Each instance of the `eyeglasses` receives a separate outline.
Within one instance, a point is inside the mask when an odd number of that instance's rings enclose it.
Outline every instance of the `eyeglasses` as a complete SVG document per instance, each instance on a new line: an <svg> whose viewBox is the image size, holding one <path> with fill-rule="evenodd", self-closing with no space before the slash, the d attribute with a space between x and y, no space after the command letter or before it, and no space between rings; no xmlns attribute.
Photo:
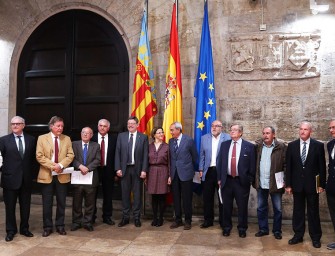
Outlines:
<svg viewBox="0 0 335 256"><path fill-rule="evenodd" d="M85 132L81 132L81 134L86 135L91 135L92 133Z"/></svg>
<svg viewBox="0 0 335 256"><path fill-rule="evenodd" d="M164 134L164 132L157 132L154 134Z"/></svg>
<svg viewBox="0 0 335 256"><path fill-rule="evenodd" d="M221 128L223 126L219 125L211 125L212 128Z"/></svg>
<svg viewBox="0 0 335 256"><path fill-rule="evenodd" d="M230 129L230 132L239 132L241 130L237 129Z"/></svg>
<svg viewBox="0 0 335 256"><path fill-rule="evenodd" d="M22 123L11 123L12 126L18 126L24 124Z"/></svg>

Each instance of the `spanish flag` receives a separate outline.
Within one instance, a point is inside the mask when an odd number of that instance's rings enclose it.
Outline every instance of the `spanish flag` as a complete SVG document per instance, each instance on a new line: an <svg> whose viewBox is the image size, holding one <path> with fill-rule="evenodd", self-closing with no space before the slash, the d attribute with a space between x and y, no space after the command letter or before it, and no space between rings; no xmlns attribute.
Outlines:
<svg viewBox="0 0 335 256"><path fill-rule="evenodd" d="M165 109L163 123L163 128L165 132L165 139L167 143L171 137L169 130L170 125L174 122L182 122L182 91L180 57L179 53L178 32L176 20L176 5L174 2L173 8L171 25L170 40L170 51L168 67L166 75L165 105Z"/></svg>
<svg viewBox="0 0 335 256"><path fill-rule="evenodd" d="M136 116L139 120L139 124L138 131L146 134L149 136L151 131L153 128L153 118L157 113L156 97L156 93L154 83L154 72L153 74L151 55L147 31L147 26L146 11L144 11L142 21L142 25L140 37L139 41L138 52L136 63L136 70L135 75L132 102L132 111L131 116Z"/></svg>

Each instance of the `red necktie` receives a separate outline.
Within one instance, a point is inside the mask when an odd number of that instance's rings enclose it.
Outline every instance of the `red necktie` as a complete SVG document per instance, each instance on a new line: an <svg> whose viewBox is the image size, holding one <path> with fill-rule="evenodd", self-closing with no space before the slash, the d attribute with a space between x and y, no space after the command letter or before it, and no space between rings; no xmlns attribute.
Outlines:
<svg viewBox="0 0 335 256"><path fill-rule="evenodd" d="M234 144L232 152L231 165L231 176L234 177L236 176L236 143L238 142L234 141Z"/></svg>
<svg viewBox="0 0 335 256"><path fill-rule="evenodd" d="M59 153L58 140L57 141L58 137L55 137L55 143L54 141L55 146L54 161L56 163L58 163L58 155Z"/></svg>
<svg viewBox="0 0 335 256"><path fill-rule="evenodd" d="M105 145L104 136L102 136L101 139L101 146L100 144L101 150L101 166L103 167L105 164Z"/></svg>

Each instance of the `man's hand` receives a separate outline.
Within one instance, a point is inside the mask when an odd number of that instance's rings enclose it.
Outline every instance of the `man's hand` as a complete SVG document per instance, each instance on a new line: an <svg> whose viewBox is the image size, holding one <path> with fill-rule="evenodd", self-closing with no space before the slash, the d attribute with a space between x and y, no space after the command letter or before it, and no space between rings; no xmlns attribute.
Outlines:
<svg viewBox="0 0 335 256"><path fill-rule="evenodd" d="M52 168L55 172L59 174L59 173L63 173L61 172L63 171L61 167L58 163L54 163L54 164Z"/></svg>
<svg viewBox="0 0 335 256"><path fill-rule="evenodd" d="M81 166L80 164L79 169L83 175L86 175L89 171L89 170L86 166L82 165Z"/></svg>
<svg viewBox="0 0 335 256"><path fill-rule="evenodd" d="M292 188L290 187L286 187L285 189L286 193L291 194L292 194Z"/></svg>
<svg viewBox="0 0 335 256"><path fill-rule="evenodd" d="M116 174L117 176L118 177L122 177L123 173L122 175L122 170L117 170Z"/></svg>
<svg viewBox="0 0 335 256"><path fill-rule="evenodd" d="M140 178L145 179L146 177L146 172L145 171L141 171L141 173Z"/></svg>
<svg viewBox="0 0 335 256"><path fill-rule="evenodd" d="M322 187L318 187L317 192L320 193L324 192L324 189Z"/></svg>

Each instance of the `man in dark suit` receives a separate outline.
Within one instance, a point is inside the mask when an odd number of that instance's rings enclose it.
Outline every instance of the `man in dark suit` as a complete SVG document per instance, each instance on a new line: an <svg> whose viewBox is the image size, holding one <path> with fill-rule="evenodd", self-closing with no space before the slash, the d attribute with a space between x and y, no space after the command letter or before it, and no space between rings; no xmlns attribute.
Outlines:
<svg viewBox="0 0 335 256"><path fill-rule="evenodd" d="M93 172L92 184L79 184L73 185L73 201L72 224L71 231L75 231L83 226L87 231L93 231L92 221L95 205L96 191L99 184L99 180L97 168L100 164L101 159L100 152L100 145L96 142L90 141L93 135L92 129L88 127L84 127L81 132L81 140L75 141L72 144L73 149L75 156L73 162L73 166L75 169L80 171L82 175L86 175L90 172ZM83 215L82 208L83 198L85 201L85 210Z"/></svg>
<svg viewBox="0 0 335 256"><path fill-rule="evenodd" d="M118 134L115 156L115 167L117 176L122 179L121 180L123 215L121 222L117 225L120 227L127 225L129 223L131 202L130 198L132 190L134 200L132 210L133 208L134 223L136 227L141 227L140 215L141 211L141 192L143 180L146 178L146 173L148 170L148 137L145 135L137 131L139 124L138 118L132 116L128 118L127 127L129 131Z"/></svg>
<svg viewBox="0 0 335 256"><path fill-rule="evenodd" d="M5 239L7 242L12 241L17 231L16 219L15 212L17 199L19 199L20 207L20 234L29 237L33 237L33 235L29 230L29 222L31 197L32 179L32 170L36 165L35 153L36 147L36 142L35 138L23 132L25 125L25 121L21 116L16 116L11 119L11 127L12 133L0 138L0 149L3 163L1 168L2 172L1 179L1 188L2 186L6 213L6 235Z"/></svg>
<svg viewBox="0 0 335 256"><path fill-rule="evenodd" d="M320 248L321 244L320 240L322 235L319 212L319 193L323 192L326 184L326 170L324 144L315 140L310 138L312 131L312 127L311 123L305 121L300 123L299 133L300 139L290 142L288 145L286 157L286 173L285 178L286 192L290 194L293 193L293 198L294 202L293 207L293 217L292 222L294 234L293 238L287 242L291 245L303 242L303 238L305 231L305 206L307 202L307 214L310 238L311 237L313 246L316 248Z"/></svg>
<svg viewBox="0 0 335 256"><path fill-rule="evenodd" d="M199 170L200 176L202 180L203 192L204 221L200 226L202 228L207 228L213 226L214 216L214 201L215 191L218 186L217 182L216 159L222 142L232 139L229 134L223 132L224 129L221 121L216 120L211 123L211 132L202 136L201 139L200 155L199 166ZM219 202L219 217L220 225L222 225L222 209L223 205Z"/></svg>
<svg viewBox="0 0 335 256"><path fill-rule="evenodd" d="M74 157L71 140L68 136L62 134L64 127L64 122L62 118L54 115L49 122L50 133L45 134L38 137L36 149L36 158L40 165L37 182L41 183L41 187L43 208L43 230L42 237L48 237L53 231L53 222L52 217L53 197L55 191L57 203L56 219L55 224L57 233L61 235L66 235L65 226L65 212L67 189L67 185L70 181L70 174L62 174L63 170L71 164ZM58 175L52 175L53 170Z"/></svg>
<svg viewBox="0 0 335 256"><path fill-rule="evenodd" d="M328 177L326 185L326 190L328 206L334 230L335 230L335 120L332 120L329 125L329 130L331 137L332 135L332 140L327 143L327 147L329 158L328 173ZM331 250L335 250L335 242L334 242L327 244L327 249Z"/></svg>
<svg viewBox="0 0 335 256"><path fill-rule="evenodd" d="M101 181L103 198L102 215L103 223L110 225L115 225L115 223L112 219L113 213L113 200L114 188L115 170L114 166L115 164L115 160L116 136L109 133L110 127L110 122L105 119L101 119L98 123L98 132L92 137L92 141L98 142L100 146L101 160L100 166L98 167L99 179ZM92 222L95 222L97 209L95 204L95 209Z"/></svg>
<svg viewBox="0 0 335 256"><path fill-rule="evenodd" d="M218 183L221 189L223 204L223 236L229 236L232 228L232 217L233 203L234 197L236 202L238 210L238 225L239 237L244 238L246 237L246 231L248 227L248 202L250 191L250 187L254 180L256 167L255 146L251 143L241 138L243 133L243 126L238 124L233 124L230 128L230 135L232 139L222 143L217 159Z"/></svg>
<svg viewBox="0 0 335 256"><path fill-rule="evenodd" d="M197 161L197 152L194 140L190 137L182 133L182 126L180 122L175 122L170 125L170 132L173 137L169 140L170 162L170 173L172 184L173 201L175 214L175 221L169 228L177 228L183 225L182 218L182 214L181 199L183 202L183 207L185 218L184 230L191 230L192 214L192 204L193 192L192 188L193 182L193 178L195 173L194 166Z"/></svg>

